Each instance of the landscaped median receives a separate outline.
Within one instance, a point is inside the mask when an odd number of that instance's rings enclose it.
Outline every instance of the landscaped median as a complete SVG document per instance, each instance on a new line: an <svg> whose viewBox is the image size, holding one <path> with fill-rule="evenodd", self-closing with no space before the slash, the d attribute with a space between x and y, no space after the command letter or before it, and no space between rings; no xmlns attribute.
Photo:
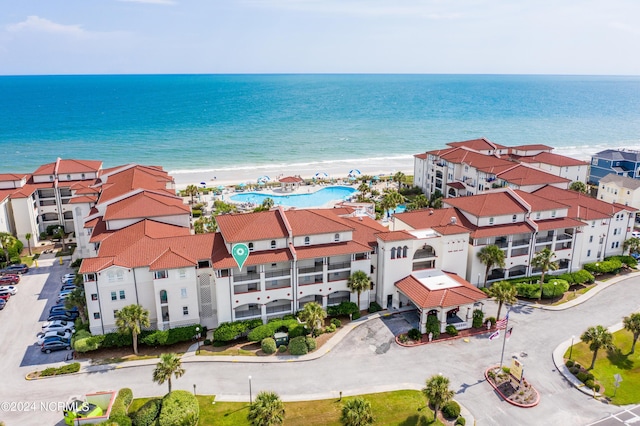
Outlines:
<svg viewBox="0 0 640 426"><path fill-rule="evenodd" d="M61 375L77 373L79 372L81 367L79 361L59 367L50 367L43 370L33 372L26 374L26 380L33 380L41 378L58 376Z"/></svg>
<svg viewBox="0 0 640 426"><path fill-rule="evenodd" d="M485 377L487 381L498 393L504 400L513 405L524 408L530 408L536 406L540 400L540 395L534 387L522 377L513 376L509 367L492 366L485 371Z"/></svg>

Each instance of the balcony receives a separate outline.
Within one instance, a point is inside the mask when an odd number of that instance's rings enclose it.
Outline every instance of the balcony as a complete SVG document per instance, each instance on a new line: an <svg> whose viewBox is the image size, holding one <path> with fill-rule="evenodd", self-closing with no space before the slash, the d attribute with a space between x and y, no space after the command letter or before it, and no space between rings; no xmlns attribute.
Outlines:
<svg viewBox="0 0 640 426"><path fill-rule="evenodd" d="M233 276L233 282L252 281L259 280L260 278L260 274L256 272L250 272L252 273L238 274Z"/></svg>
<svg viewBox="0 0 640 426"><path fill-rule="evenodd" d="M557 235L556 240L558 241L565 240L569 240L573 239L573 234L566 233L562 233L562 234Z"/></svg>
<svg viewBox="0 0 640 426"><path fill-rule="evenodd" d="M291 312L291 307L290 303L285 305L267 306L266 311L267 314L286 313Z"/></svg>
<svg viewBox="0 0 640 426"><path fill-rule="evenodd" d="M277 280L267 281L265 284L266 290L271 290L278 289L287 288L291 286L291 280L289 279L279 279L281 280Z"/></svg>
<svg viewBox="0 0 640 426"><path fill-rule="evenodd" d="M307 285L319 284L323 283L323 276L322 274L318 274L316 275L312 275L301 277L298 278L298 284L302 286Z"/></svg>
<svg viewBox="0 0 640 426"><path fill-rule="evenodd" d="M333 281L338 281L345 280L349 279L350 275L350 271L344 271L340 272L334 273L329 274L328 279L328 281L332 282Z"/></svg>
<svg viewBox="0 0 640 426"><path fill-rule="evenodd" d="M56 206L56 202L55 199L51 199L53 200L40 200L39 204L41 207L50 206Z"/></svg>
<svg viewBox="0 0 640 426"><path fill-rule="evenodd" d="M414 259L421 259L435 257L436 255L435 250L431 249L432 250L427 249L423 249L421 250L417 250L413 258Z"/></svg>
<svg viewBox="0 0 640 426"><path fill-rule="evenodd" d="M500 248L504 248L508 246L508 241L506 240L496 240L493 244Z"/></svg>
<svg viewBox="0 0 640 426"><path fill-rule="evenodd" d="M345 269L350 269L351 267L351 262L349 261L345 261L347 262L332 263L328 265L328 269L330 270Z"/></svg>
<svg viewBox="0 0 640 426"><path fill-rule="evenodd" d="M511 251L511 257L514 257L528 255L529 253L529 248L527 247L523 248L513 249Z"/></svg>
<svg viewBox="0 0 640 426"><path fill-rule="evenodd" d="M248 309L246 310L236 311L235 314L236 319L244 318L261 316L261 309Z"/></svg>
<svg viewBox="0 0 640 426"><path fill-rule="evenodd" d="M260 290L260 286L257 284L245 284L247 285L242 285L234 286L234 294L242 294L261 291Z"/></svg>
<svg viewBox="0 0 640 426"><path fill-rule="evenodd" d="M265 273L265 278L280 277L290 276L290 269L282 269L278 270L274 270L266 272Z"/></svg>
<svg viewBox="0 0 640 426"><path fill-rule="evenodd" d="M297 270L299 274L304 274L318 272L322 272L323 270L323 265L314 265L316 266L305 267L301 267Z"/></svg>
<svg viewBox="0 0 640 426"><path fill-rule="evenodd" d="M536 240L536 244L539 244L552 241L553 240L553 236L546 236L542 237L537 237Z"/></svg>
<svg viewBox="0 0 640 426"><path fill-rule="evenodd" d="M555 244L555 251L568 250L572 248L572 242L570 241L568 242Z"/></svg>
<svg viewBox="0 0 640 426"><path fill-rule="evenodd" d="M522 239L520 240L514 240L512 243L512 247L524 246L526 245L527 247L530 243L530 239Z"/></svg>

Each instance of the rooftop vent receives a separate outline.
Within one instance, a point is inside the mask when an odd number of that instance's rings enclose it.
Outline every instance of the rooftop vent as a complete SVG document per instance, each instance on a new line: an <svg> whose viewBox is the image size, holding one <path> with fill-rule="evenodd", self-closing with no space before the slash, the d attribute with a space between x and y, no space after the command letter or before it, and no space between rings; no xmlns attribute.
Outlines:
<svg viewBox="0 0 640 426"><path fill-rule="evenodd" d="M429 210L429 215L430 215L434 214L434 210L432 209Z"/></svg>
<svg viewBox="0 0 640 426"><path fill-rule="evenodd" d="M456 224L457 222L457 221L456 217L451 217L450 219L450 223L452 224Z"/></svg>

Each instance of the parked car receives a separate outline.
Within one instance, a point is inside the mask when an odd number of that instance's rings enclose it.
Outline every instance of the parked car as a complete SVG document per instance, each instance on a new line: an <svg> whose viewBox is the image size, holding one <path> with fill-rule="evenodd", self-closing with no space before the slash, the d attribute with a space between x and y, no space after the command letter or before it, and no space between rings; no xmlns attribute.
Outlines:
<svg viewBox="0 0 640 426"><path fill-rule="evenodd" d="M42 332L62 330L66 332L71 332L75 330L75 326L73 322L69 321L59 320L52 320L43 324L42 328Z"/></svg>
<svg viewBox="0 0 640 426"><path fill-rule="evenodd" d="M0 310L4 309L4 308L6 305L6 301L4 299L0 299Z"/></svg>
<svg viewBox="0 0 640 426"><path fill-rule="evenodd" d="M8 275L0 276L0 285L11 285L18 284L20 280L19 276L17 275L10 274Z"/></svg>
<svg viewBox="0 0 640 426"><path fill-rule="evenodd" d="M62 276L61 279L62 282L70 280L74 280L76 275L74 274L69 273Z"/></svg>
<svg viewBox="0 0 640 426"><path fill-rule="evenodd" d="M75 285L75 280L73 279L64 279L66 280L62 280L62 284L65 285Z"/></svg>
<svg viewBox="0 0 640 426"><path fill-rule="evenodd" d="M41 347L41 351L48 354L53 351L62 350L71 350L70 341L66 340L67 341L61 340L50 340L44 342Z"/></svg>
<svg viewBox="0 0 640 426"><path fill-rule="evenodd" d="M67 308L64 304L57 304L59 305L54 305L50 310L50 315L60 315L60 314L72 316L75 315L74 319L77 317L78 313L78 308L76 307L70 308L72 309Z"/></svg>
<svg viewBox="0 0 640 426"><path fill-rule="evenodd" d="M9 291L11 295L15 295L16 294L18 290L17 287L16 287L12 285L2 285L4 286L0 286L0 292L5 291Z"/></svg>
<svg viewBox="0 0 640 426"><path fill-rule="evenodd" d="M72 335L71 331L67 332L66 332L62 330L53 330L51 331L45 332L41 332L37 334L37 344L42 345L47 338L52 337L59 337L63 339L71 339L71 335Z"/></svg>
<svg viewBox="0 0 640 426"><path fill-rule="evenodd" d="M9 291L5 290L6 291L0 291L0 299L5 299L3 300L8 301L11 296L11 293Z"/></svg>
<svg viewBox="0 0 640 426"><path fill-rule="evenodd" d="M3 274L16 274L14 273L22 274L26 273L29 271L29 267L25 264L14 264L16 265L11 265L7 267L3 270L2 271Z"/></svg>
<svg viewBox="0 0 640 426"><path fill-rule="evenodd" d="M57 311L52 313L48 316L47 321L55 321L59 320L72 322L72 323L78 318L79 314L80 313L76 312L65 311L63 312Z"/></svg>
<svg viewBox="0 0 640 426"><path fill-rule="evenodd" d="M76 289L76 286L71 284L63 284L61 287L60 291L62 292L63 291L70 290L72 291Z"/></svg>

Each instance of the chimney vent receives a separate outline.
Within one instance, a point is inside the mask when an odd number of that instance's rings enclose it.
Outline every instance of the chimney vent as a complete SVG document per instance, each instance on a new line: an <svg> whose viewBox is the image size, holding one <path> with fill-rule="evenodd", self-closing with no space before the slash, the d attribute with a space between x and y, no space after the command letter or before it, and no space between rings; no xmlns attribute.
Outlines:
<svg viewBox="0 0 640 426"><path fill-rule="evenodd" d="M450 219L450 223L452 224L456 224L457 222L457 221L456 217L451 217Z"/></svg>

